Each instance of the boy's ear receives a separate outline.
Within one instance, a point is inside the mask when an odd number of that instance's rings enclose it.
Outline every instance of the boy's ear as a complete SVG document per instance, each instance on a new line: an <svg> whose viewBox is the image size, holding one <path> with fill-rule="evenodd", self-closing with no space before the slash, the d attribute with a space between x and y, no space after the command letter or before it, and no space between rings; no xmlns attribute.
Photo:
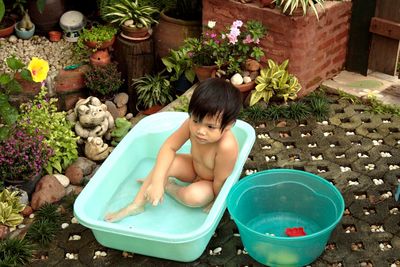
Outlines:
<svg viewBox="0 0 400 267"><path fill-rule="evenodd" d="M224 132L226 130L230 130L235 124L236 121L234 121L230 123L224 128Z"/></svg>

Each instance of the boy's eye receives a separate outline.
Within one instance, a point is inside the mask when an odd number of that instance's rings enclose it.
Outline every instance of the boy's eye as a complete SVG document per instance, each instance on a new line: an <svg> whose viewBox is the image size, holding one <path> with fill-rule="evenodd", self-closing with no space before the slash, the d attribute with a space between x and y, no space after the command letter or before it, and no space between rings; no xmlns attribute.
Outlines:
<svg viewBox="0 0 400 267"><path fill-rule="evenodd" d="M210 129L216 129L217 127L210 125L207 127Z"/></svg>
<svg viewBox="0 0 400 267"><path fill-rule="evenodd" d="M197 120L199 119L194 119L193 117L193 122L196 123L200 122Z"/></svg>

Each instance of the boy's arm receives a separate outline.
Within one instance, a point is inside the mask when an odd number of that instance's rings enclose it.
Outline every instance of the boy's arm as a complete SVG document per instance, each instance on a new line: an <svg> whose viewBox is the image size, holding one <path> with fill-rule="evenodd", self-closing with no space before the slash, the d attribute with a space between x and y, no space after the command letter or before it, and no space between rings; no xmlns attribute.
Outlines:
<svg viewBox="0 0 400 267"><path fill-rule="evenodd" d="M163 144L157 156L156 163L153 169L153 173L151 179L152 189L148 197L150 202L154 205L157 205L161 199L163 195L163 190L167 172L173 161L176 153L189 138L189 121L187 118L184 122Z"/></svg>
<svg viewBox="0 0 400 267"><path fill-rule="evenodd" d="M234 168L237 159L238 151L238 146L236 141L234 138L228 142L222 143L219 148L215 159L214 172L214 176L213 187L214 193L215 199L220 191L225 181L232 172Z"/></svg>

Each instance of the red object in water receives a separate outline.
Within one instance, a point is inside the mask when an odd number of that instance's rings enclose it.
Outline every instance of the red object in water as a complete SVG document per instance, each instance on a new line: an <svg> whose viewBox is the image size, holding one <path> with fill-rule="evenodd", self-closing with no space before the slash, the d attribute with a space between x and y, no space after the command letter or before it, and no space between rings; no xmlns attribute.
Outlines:
<svg viewBox="0 0 400 267"><path fill-rule="evenodd" d="M303 227L294 227L292 228L286 228L285 230L285 234L290 237L292 237L305 236L306 234Z"/></svg>

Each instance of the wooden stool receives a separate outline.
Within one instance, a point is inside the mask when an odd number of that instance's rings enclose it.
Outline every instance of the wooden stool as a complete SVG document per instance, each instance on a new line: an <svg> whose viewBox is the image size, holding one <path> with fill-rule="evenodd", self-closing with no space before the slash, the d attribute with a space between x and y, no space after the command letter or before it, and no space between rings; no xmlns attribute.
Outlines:
<svg viewBox="0 0 400 267"><path fill-rule="evenodd" d="M154 58L153 41L152 36L148 39L141 41L134 41L128 40L119 35L116 40L114 47L115 48L114 53L115 61L118 62L118 68L121 72L127 86L128 87L127 92L129 96L129 104L128 102L129 111L136 114L136 98L137 100L136 92L134 88L132 88L132 79L141 77L147 74L153 73L154 65Z"/></svg>

